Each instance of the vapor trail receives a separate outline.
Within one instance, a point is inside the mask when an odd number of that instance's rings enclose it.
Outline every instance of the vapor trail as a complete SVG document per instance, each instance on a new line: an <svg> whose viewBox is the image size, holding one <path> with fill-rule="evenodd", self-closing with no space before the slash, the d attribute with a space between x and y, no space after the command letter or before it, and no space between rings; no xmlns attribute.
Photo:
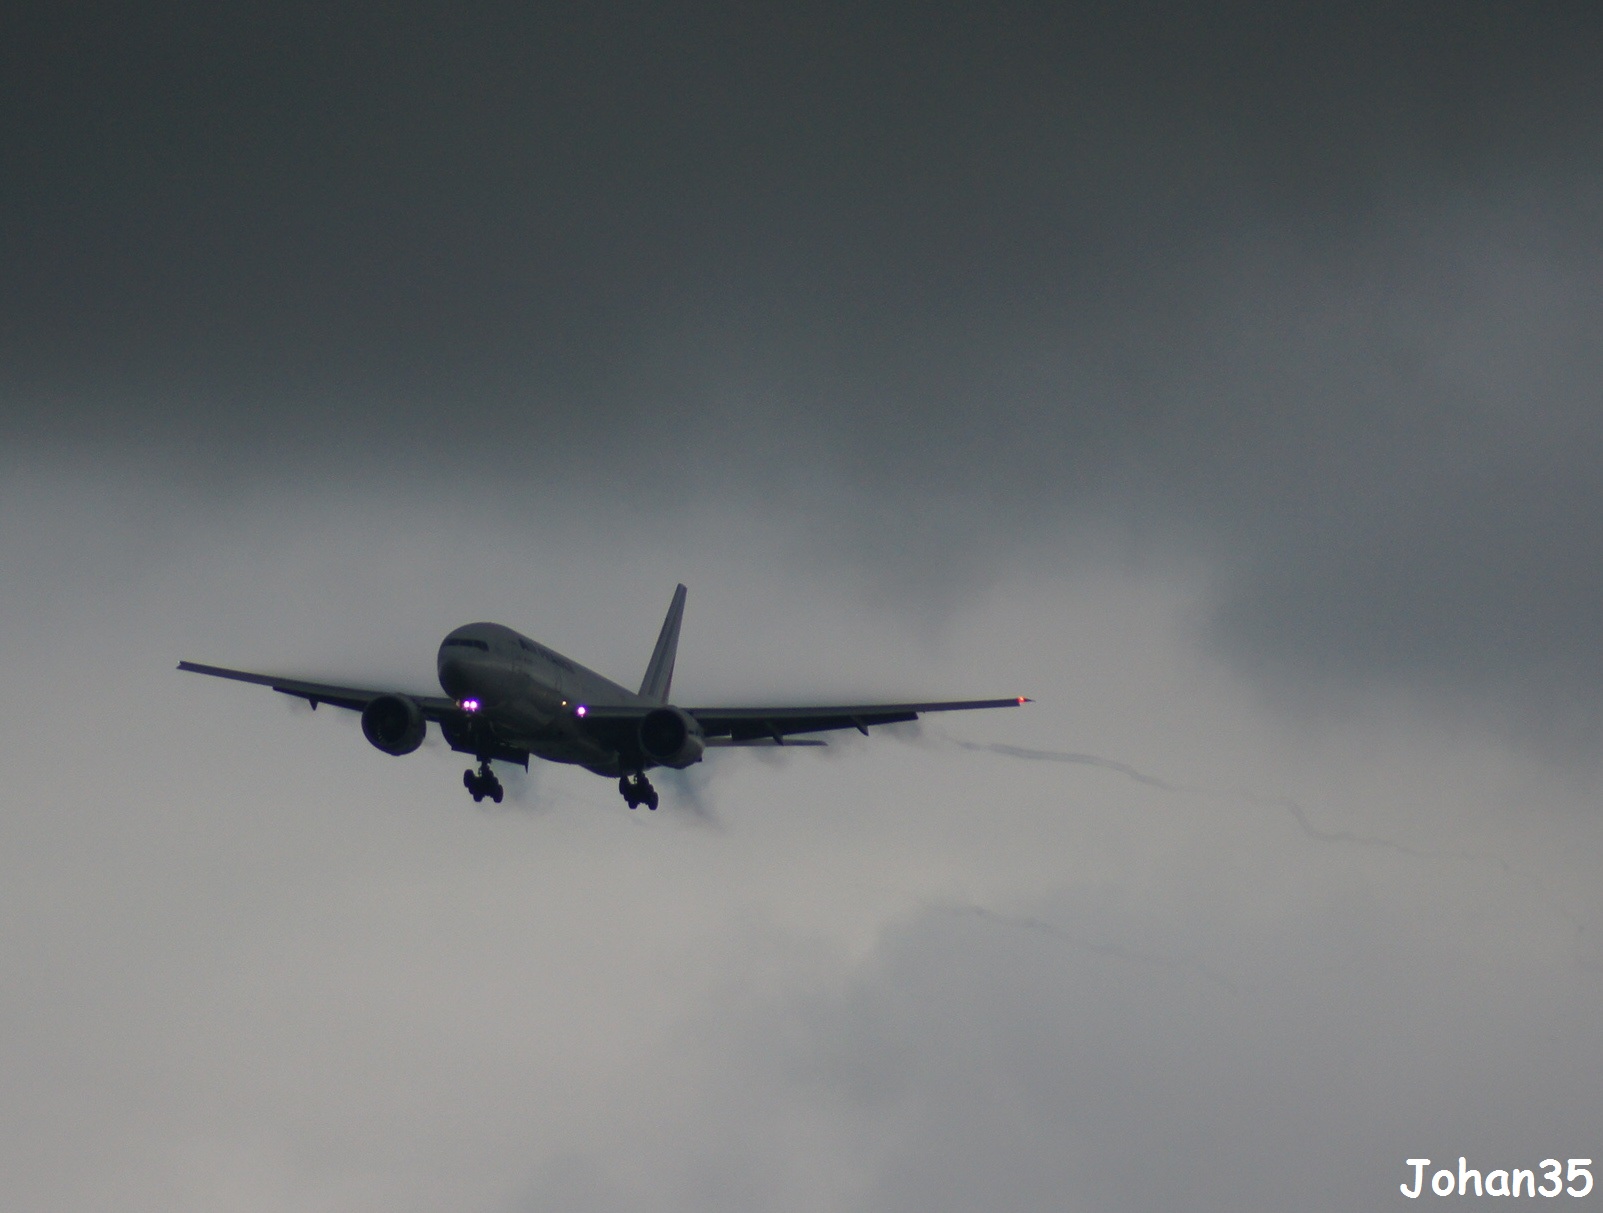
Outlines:
<svg viewBox="0 0 1603 1213"><path fill-rule="evenodd" d="M1194 973L1230 992L1236 992L1236 987L1230 980L1193 958L1172 958L1128 949L1120 945L1086 939L1065 928L1035 917L1004 914L977 904L935 904L929 908L945 914L974 916L992 922L1048 935L1060 941L1096 954L1137 964Z"/></svg>
<svg viewBox="0 0 1603 1213"><path fill-rule="evenodd" d="M1304 807L1289 798L1260 796L1244 789L1173 783L1121 762L1086 753L1034 749L995 743L979 743L947 738L952 744L967 750L990 752L1018 759L1085 765L1113 771L1141 784L1171 793L1236 799L1255 806L1280 809L1288 815L1305 835L1317 841L1389 850L1416 858L1430 858L1426 853L1389 839L1339 831L1324 830L1312 824Z"/></svg>
<svg viewBox="0 0 1603 1213"><path fill-rule="evenodd" d="M987 751L1021 759L1087 765L1115 771L1141 783L1171 792L1182 789L1156 777L1144 773L1126 764L1090 754L1032 749L996 743L985 744L954 740L953 744L965 749Z"/></svg>
<svg viewBox="0 0 1603 1213"><path fill-rule="evenodd" d="M1578 938L1584 936L1586 926L1565 903L1533 877L1517 870L1506 858L1475 852L1426 852L1391 839L1323 828L1312 823L1304 806L1287 797L1266 797L1242 788L1228 788L1169 782L1127 764L1088 753L1034 749L997 743L978 743L942 736L950 743L965 750L989 752L1016 759L1083 765L1109 770L1149 787L1176 794L1233 799L1256 807L1280 810L1287 815L1307 838L1324 843L1385 850L1422 861L1454 859L1492 865L1509 877L1535 889L1541 899L1572 928Z"/></svg>
<svg viewBox="0 0 1603 1213"><path fill-rule="evenodd" d="M660 777L673 788L672 805L684 808L703 825L721 832L725 827L723 821L719 818L705 792L710 773L693 776L689 770L674 770L666 767L660 773Z"/></svg>

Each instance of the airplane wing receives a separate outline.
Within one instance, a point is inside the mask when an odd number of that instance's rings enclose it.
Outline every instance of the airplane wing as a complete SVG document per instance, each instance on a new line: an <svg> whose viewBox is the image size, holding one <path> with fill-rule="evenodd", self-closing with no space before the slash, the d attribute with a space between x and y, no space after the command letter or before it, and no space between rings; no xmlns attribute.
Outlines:
<svg viewBox="0 0 1603 1213"><path fill-rule="evenodd" d="M788 736L854 728L866 736L870 726L912 721L923 713L1015 707L1031 701L1025 697L998 699L909 703L814 706L692 707L681 709L696 719L709 746L737 746L759 744L821 745L821 741L786 742ZM596 705L586 707L585 725L594 735L605 736L616 733L620 739L637 727L642 718L662 705Z"/></svg>
<svg viewBox="0 0 1603 1213"><path fill-rule="evenodd" d="M696 707L684 709L700 724L711 745L738 745L767 741L783 745L788 736L854 728L866 736L870 726L912 721L925 712L960 711L1020 706L1030 701L1022 696L1002 699L823 706L741 707Z"/></svg>
<svg viewBox="0 0 1603 1213"><path fill-rule="evenodd" d="M247 672L185 661L178 664L180 670L267 686L282 693L307 700L313 708L325 703L360 712L374 699L391 694L404 695L417 703L425 718L436 720L459 715L461 711L452 700L438 696L422 696L406 692L348 687Z"/></svg>
<svg viewBox="0 0 1603 1213"><path fill-rule="evenodd" d="M698 707L683 709L698 722L709 746L786 745L823 745L821 740L786 741L791 736L854 728L866 736L870 726L912 721L927 712L976 710L1019 706L1030 701L1023 696L1002 699L818 706ZM275 691L307 700L315 709L321 702L360 712L373 700L383 695L402 694L416 702L426 719L455 724L462 718L462 710L452 699L381 689L361 688L315 682L181 661L180 670L270 687ZM634 743L634 731L644 716L662 706L650 703L639 705L596 705L586 708L585 728L599 740L625 748ZM504 755L514 762L523 756L519 755Z"/></svg>

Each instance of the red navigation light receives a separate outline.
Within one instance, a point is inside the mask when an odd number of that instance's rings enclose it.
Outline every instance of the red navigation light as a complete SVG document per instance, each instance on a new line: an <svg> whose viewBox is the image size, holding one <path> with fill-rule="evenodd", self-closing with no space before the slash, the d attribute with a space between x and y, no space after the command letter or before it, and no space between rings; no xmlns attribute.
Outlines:
<svg viewBox="0 0 1603 1213"><path fill-rule="evenodd" d="M575 713L577 717L584 718L587 714L587 707L581 704L576 708Z"/></svg>
<svg viewBox="0 0 1603 1213"><path fill-rule="evenodd" d="M481 706L480 701L476 699L471 698L461 701L460 705L463 710L469 713L477 712Z"/></svg>

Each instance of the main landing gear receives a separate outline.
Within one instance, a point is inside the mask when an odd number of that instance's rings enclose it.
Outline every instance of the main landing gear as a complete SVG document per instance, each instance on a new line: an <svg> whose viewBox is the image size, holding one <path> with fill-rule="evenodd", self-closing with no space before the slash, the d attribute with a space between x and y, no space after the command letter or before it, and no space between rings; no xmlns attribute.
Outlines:
<svg viewBox="0 0 1603 1213"><path fill-rule="evenodd" d="M488 797L498 804L503 801L504 789L492 771L488 759L481 762L477 773L471 770L465 771L463 778L464 785L477 803Z"/></svg>
<svg viewBox="0 0 1603 1213"><path fill-rule="evenodd" d="M659 799L658 794L642 772L637 772L632 775L626 775L619 780L619 789L631 811L643 803L651 811L658 809Z"/></svg>

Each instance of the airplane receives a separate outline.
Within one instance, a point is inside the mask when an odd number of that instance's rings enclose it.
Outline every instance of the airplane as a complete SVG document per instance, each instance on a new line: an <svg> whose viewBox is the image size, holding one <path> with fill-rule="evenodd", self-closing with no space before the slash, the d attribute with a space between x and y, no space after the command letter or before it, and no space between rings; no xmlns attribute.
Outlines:
<svg viewBox="0 0 1603 1213"><path fill-rule="evenodd" d="M687 590L682 583L675 590L639 691L635 693L505 626L484 621L459 627L447 635L437 650L437 675L445 697L336 685L180 661L179 670L261 685L317 705L327 704L359 712L366 740L388 755L404 756L420 748L431 720L454 751L473 755L479 766L464 772L463 783L476 802L502 802L504 789L491 768L493 760L528 767L529 757L581 766L600 776L615 778L629 808L658 809L659 795L645 775L653 767L684 769L700 761L709 746L822 746L822 739L789 740L795 735L854 728L867 737L870 726L916 720L920 713L1014 707L1030 701L1026 698L835 706L679 707L668 701Z"/></svg>

